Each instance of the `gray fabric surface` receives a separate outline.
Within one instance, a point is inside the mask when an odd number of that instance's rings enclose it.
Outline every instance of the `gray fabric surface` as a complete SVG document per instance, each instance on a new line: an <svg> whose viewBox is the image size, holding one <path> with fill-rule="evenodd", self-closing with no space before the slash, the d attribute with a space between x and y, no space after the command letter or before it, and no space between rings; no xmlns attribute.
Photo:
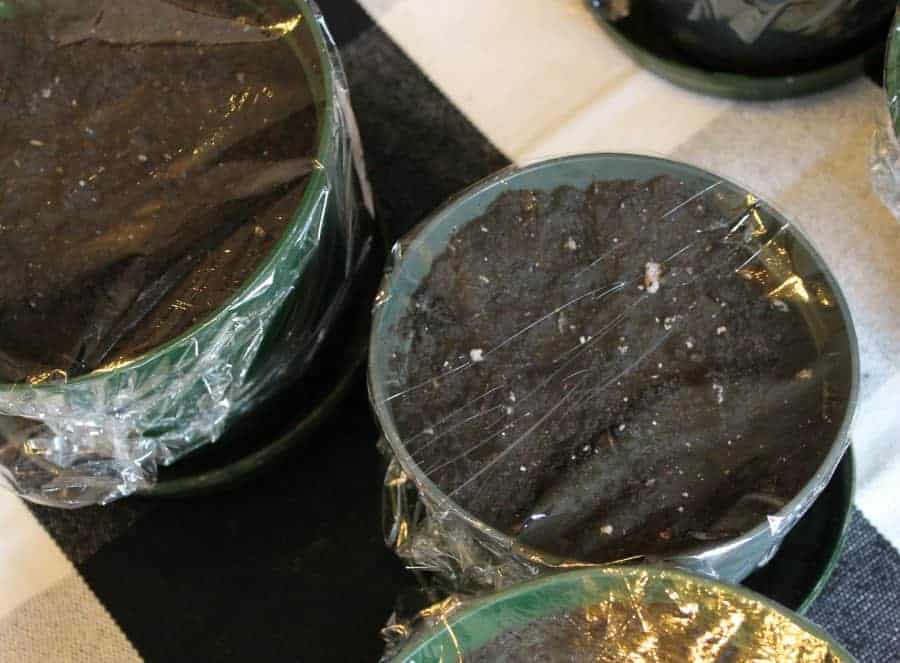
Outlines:
<svg viewBox="0 0 900 663"><path fill-rule="evenodd" d="M859 510L854 508L844 551L832 577L820 597L809 610L807 617L827 631L863 663L886 663L900 661L900 555L866 520Z"/></svg>

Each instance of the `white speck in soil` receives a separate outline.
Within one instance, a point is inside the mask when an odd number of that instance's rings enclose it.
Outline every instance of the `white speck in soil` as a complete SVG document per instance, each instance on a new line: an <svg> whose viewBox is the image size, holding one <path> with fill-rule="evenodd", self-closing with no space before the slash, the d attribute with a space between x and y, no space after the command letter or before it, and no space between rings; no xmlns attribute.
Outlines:
<svg viewBox="0 0 900 663"><path fill-rule="evenodd" d="M618 346L618 351L619 353L624 355L628 352L629 346L627 345L622 345Z"/></svg>
<svg viewBox="0 0 900 663"><path fill-rule="evenodd" d="M724 401L724 388L721 384L713 382L712 387L716 400L717 404L722 404Z"/></svg>
<svg viewBox="0 0 900 663"><path fill-rule="evenodd" d="M137 157L138 161L142 163L146 163L149 160L147 156L143 154L139 154Z"/></svg>
<svg viewBox="0 0 900 663"><path fill-rule="evenodd" d="M625 424L620 424L618 428L618 429L620 432L625 430L626 427Z"/></svg>
<svg viewBox="0 0 900 663"><path fill-rule="evenodd" d="M490 279L487 277L483 275L479 275L479 280L486 284L490 283Z"/></svg>
<svg viewBox="0 0 900 663"><path fill-rule="evenodd" d="M516 402L516 396L514 392L510 392L509 396L509 400L512 402Z"/></svg>
<svg viewBox="0 0 900 663"><path fill-rule="evenodd" d="M565 244L565 246L568 250L573 251L577 250L578 246L577 242L571 237L569 237Z"/></svg>
<svg viewBox="0 0 900 663"><path fill-rule="evenodd" d="M48 87L41 90L41 96L45 99L49 99L52 95L52 89Z"/></svg>
<svg viewBox="0 0 900 663"><path fill-rule="evenodd" d="M29 144L35 147L42 147L46 144L43 141L35 139L31 139L30 141L29 139Z"/></svg>
<svg viewBox="0 0 900 663"><path fill-rule="evenodd" d="M645 480L645 486L647 487L651 487L655 484L656 480L657 479L652 478Z"/></svg>
<svg viewBox="0 0 900 663"><path fill-rule="evenodd" d="M527 467L525 465L521 465L519 469L521 473L522 471L523 473L527 471Z"/></svg>
<svg viewBox="0 0 900 663"><path fill-rule="evenodd" d="M658 424L659 423L655 420L651 420L653 421L651 422L653 426L657 426Z"/></svg>
<svg viewBox="0 0 900 663"><path fill-rule="evenodd" d="M678 512L680 513L684 512L684 508L683 506L679 506L677 509Z"/></svg>
<svg viewBox="0 0 900 663"><path fill-rule="evenodd" d="M506 414L511 416L514 412L514 408L510 406L508 406L505 408Z"/></svg>
<svg viewBox="0 0 900 663"><path fill-rule="evenodd" d="M588 452L590 451L590 447L589 445L585 445L582 447L582 451L584 452Z"/></svg>
<svg viewBox="0 0 900 663"><path fill-rule="evenodd" d="M693 349L694 347L694 339L689 337L685 342L685 346L689 349Z"/></svg>
<svg viewBox="0 0 900 663"><path fill-rule="evenodd" d="M785 313L789 312L789 307L787 303L782 300L776 298L771 301L773 307L778 310Z"/></svg>
<svg viewBox="0 0 900 663"><path fill-rule="evenodd" d="M806 368L799 371L796 375L796 379L801 380L808 380L812 378L813 374L812 369Z"/></svg>
<svg viewBox="0 0 900 663"><path fill-rule="evenodd" d="M483 224L481 227L480 225L480 230L485 233L488 233L489 231Z"/></svg>
<svg viewBox="0 0 900 663"><path fill-rule="evenodd" d="M615 237L612 239L613 243L618 243L619 241L620 240L616 237Z"/></svg>
<svg viewBox="0 0 900 663"><path fill-rule="evenodd" d="M431 427L427 427L429 428L425 428L423 432L427 435L432 436L433 436L435 432L433 428Z"/></svg>
<svg viewBox="0 0 900 663"><path fill-rule="evenodd" d="M662 272L662 268L660 264L656 262L647 262L645 266L644 284L648 293L654 294L660 290L660 280Z"/></svg>
<svg viewBox="0 0 900 663"><path fill-rule="evenodd" d="M602 533L607 536L612 534L614 530L614 529L611 525L607 524L600 528L601 533Z"/></svg>
<svg viewBox="0 0 900 663"><path fill-rule="evenodd" d="M726 334L727 332L727 327L725 326L718 326L716 330L716 334L720 336Z"/></svg>
<svg viewBox="0 0 900 663"><path fill-rule="evenodd" d="M588 338L584 336L580 336L579 339L579 343L581 344L585 344L588 340Z"/></svg>
<svg viewBox="0 0 900 663"><path fill-rule="evenodd" d="M683 498L687 498L689 497L689 493L687 492L682 492L681 495Z"/></svg>
<svg viewBox="0 0 900 663"><path fill-rule="evenodd" d="M479 348L474 349L470 350L469 355L472 362L477 363L484 361L483 350Z"/></svg>

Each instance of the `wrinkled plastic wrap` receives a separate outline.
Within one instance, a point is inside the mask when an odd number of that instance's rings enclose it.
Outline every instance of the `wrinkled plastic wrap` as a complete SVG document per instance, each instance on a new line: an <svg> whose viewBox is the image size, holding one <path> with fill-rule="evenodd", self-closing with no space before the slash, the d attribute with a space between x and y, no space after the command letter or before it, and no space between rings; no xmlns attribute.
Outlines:
<svg viewBox="0 0 900 663"><path fill-rule="evenodd" d="M714 67L765 75L823 67L836 61L857 55L880 41L887 21L895 5L891 0L589 0L588 4L605 19L615 21L633 16L671 37L676 45Z"/></svg>
<svg viewBox="0 0 900 663"><path fill-rule="evenodd" d="M749 592L681 573L647 567L574 571L527 583L490 597L470 602L453 598L424 610L412 624L395 624L384 631L390 645L382 661L402 663L460 663L536 661L578 663L601 661L717 662L750 663L851 663L854 658L818 628L774 604Z"/></svg>
<svg viewBox="0 0 900 663"><path fill-rule="evenodd" d="M372 205L347 86L335 46L315 4L298 0L88 1L0 1L0 25L16 38L5 43L4 60L21 58L20 67L0 71L8 112L3 119L7 145L0 167L14 174L0 191L0 231L27 259L9 250L0 260L5 285L0 296L0 358L6 383L0 385L0 474L17 493L39 503L69 507L108 502L152 485L158 468L220 437L230 422L304 373L344 303L350 284L370 249L371 237L359 204ZM27 151L47 150L58 158L53 172ZM28 209L29 194L47 195L49 212ZM35 48L48 50L37 68L24 68ZM44 246L20 246L29 235ZM26 70L41 80L23 80Z"/></svg>
<svg viewBox="0 0 900 663"><path fill-rule="evenodd" d="M376 304L369 368L370 393L384 436L381 446L387 457L385 532L388 543L414 568L435 574L446 590L469 591L501 587L550 569L641 560L668 561L724 580L739 581L773 556L783 538L826 486L846 448L858 382L855 338L845 302L823 263L803 237L769 206L740 187L683 164L635 155L584 155L502 171L451 201L397 245Z"/></svg>
<svg viewBox="0 0 900 663"><path fill-rule="evenodd" d="M877 115L872 158L870 164L873 189L893 215L900 220L900 144L897 137L897 129L900 125L900 16L895 21L889 36L885 62L884 75L887 98L886 107Z"/></svg>

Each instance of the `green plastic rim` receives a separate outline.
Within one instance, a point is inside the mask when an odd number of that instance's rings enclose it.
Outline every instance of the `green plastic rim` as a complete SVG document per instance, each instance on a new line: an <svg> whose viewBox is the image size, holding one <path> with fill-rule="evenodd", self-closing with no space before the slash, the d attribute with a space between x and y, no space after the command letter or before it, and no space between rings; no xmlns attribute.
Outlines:
<svg viewBox="0 0 900 663"><path fill-rule="evenodd" d="M812 71L794 75L774 76L754 76L715 71L691 65L686 61L668 58L658 54L649 45L634 40L620 28L595 13L595 17L606 33L635 63L681 87L707 95L738 100L763 101L797 97L824 91L864 74L869 54L860 54L841 62Z"/></svg>
<svg viewBox="0 0 900 663"><path fill-rule="evenodd" d="M843 663L851 663L855 660L843 647L815 625L775 603L746 589L669 568L641 566L637 567L609 567L577 570L547 576L515 586L505 591L472 602L459 612L443 620L439 627L431 629L414 639L391 660L397 663L442 663L457 659L447 657L447 653L470 654L509 630L520 629L539 619L587 608L601 600L614 600L622 595L622 584L649 579L643 591L650 593L676 591L680 584L690 582L745 600L757 602L773 613L777 613L808 633L827 644Z"/></svg>
<svg viewBox="0 0 900 663"><path fill-rule="evenodd" d="M888 98L888 108L896 136L900 136L900 9L898 9L889 36L885 61L884 80Z"/></svg>
<svg viewBox="0 0 900 663"><path fill-rule="evenodd" d="M291 254L304 224L329 186L325 168L316 168L310 174L306 189L292 221L265 261L231 298L207 319L198 323L180 335L138 357L107 369L102 368L71 379L34 384L13 384L0 382L0 393L27 389L48 394L65 394L72 391L99 389L96 385L119 378L134 371L151 371L168 356L182 353L192 346L196 337L211 329L222 327L229 320L231 305L246 298L249 293L266 286L276 265ZM333 123L336 103L334 85L336 73L332 63L327 39L317 19L317 13L310 4L302 0L281 0L286 4L297 9L301 15L300 30L305 25L314 45L318 59L316 66L322 68L313 80L313 67L301 56L299 47L289 39L288 43L303 68L318 110L319 138L315 158L318 163L328 164L334 151L335 129ZM307 247L304 255L292 257L300 275L314 251ZM13 6L5 0L0 0L0 18L14 18Z"/></svg>
<svg viewBox="0 0 900 663"><path fill-rule="evenodd" d="M526 188L551 189L559 185L583 186L596 179L634 178L643 180L663 173L696 182L699 188L717 181L725 183L736 192L752 193L744 187L694 166L666 159L636 154L599 154L567 156L500 171L460 193L426 219L407 240L401 255L383 281L381 304L376 307L370 343L368 374L371 401L384 436L404 470L427 497L429 503L437 503L451 516L466 524L477 537L483 536L522 559L536 563L542 567L570 567L587 565L577 560L566 559L531 548L482 521L447 496L415 462L399 434L389 404L388 381L391 353L404 353L405 347L392 332L412 292L430 268L430 261L443 252L449 238L457 228L478 218L503 191ZM833 295L836 305L828 322L816 321L827 329L839 323L846 337L839 347L848 357L847 375L840 377L847 382L847 399L840 426L828 453L814 475L775 516L788 518L807 509L817 491L826 485L843 457L857 403L860 378L858 344L848 304L831 270L809 240L774 208L764 203L768 217L791 230L786 235L803 260L821 274ZM688 568L711 569L719 576L735 583L742 580L770 555L773 545L780 542L787 532L774 536L768 523L764 520L740 536L681 552L665 560Z"/></svg>

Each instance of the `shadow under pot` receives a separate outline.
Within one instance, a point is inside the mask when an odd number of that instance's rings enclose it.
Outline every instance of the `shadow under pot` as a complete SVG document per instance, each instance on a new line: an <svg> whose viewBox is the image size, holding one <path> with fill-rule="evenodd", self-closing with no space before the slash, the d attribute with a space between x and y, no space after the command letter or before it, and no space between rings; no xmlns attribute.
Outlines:
<svg viewBox="0 0 900 663"><path fill-rule="evenodd" d="M216 440L234 419L295 378L322 340L330 296L347 277L362 234L357 226L343 72L317 10L306 2L198 0L189 8L159 0L131 3L92 1L81 3L10 2L0 16L0 53L15 75L35 81L37 93L14 84L4 101L1 169L5 188L0 229L0 254L17 256L15 262L0 261L0 313L0 457L5 477L20 494L39 502L70 507L107 501L153 484L157 464L168 464L201 445Z"/></svg>
<svg viewBox="0 0 900 663"><path fill-rule="evenodd" d="M628 15L628 20L643 22L699 63L714 70L765 76L795 74L819 68L854 57L883 42L896 3L891 0L860 0L854 3L843 0L631 0L604 2L591 2L615 19Z"/></svg>
<svg viewBox="0 0 900 663"><path fill-rule="evenodd" d="M528 582L491 596L468 602L448 601L427 611L410 641L382 660L398 663L435 663L458 660L472 663L535 660L574 663L601 661L649 660L670 661L743 661L768 662L802 660L811 663L852 663L853 657L823 631L780 606L746 590L680 572L651 567L571 571Z"/></svg>
<svg viewBox="0 0 900 663"><path fill-rule="evenodd" d="M848 308L831 274L809 242L776 211L743 188L691 166L645 156L602 154L568 157L501 172L467 190L431 216L400 244L376 306L369 358L370 393L391 461L386 482L391 511L387 520L388 537L400 555L446 579L453 588L502 584L550 568L638 559L664 560L736 582L767 561L828 481L844 453L858 386L857 348Z"/></svg>

